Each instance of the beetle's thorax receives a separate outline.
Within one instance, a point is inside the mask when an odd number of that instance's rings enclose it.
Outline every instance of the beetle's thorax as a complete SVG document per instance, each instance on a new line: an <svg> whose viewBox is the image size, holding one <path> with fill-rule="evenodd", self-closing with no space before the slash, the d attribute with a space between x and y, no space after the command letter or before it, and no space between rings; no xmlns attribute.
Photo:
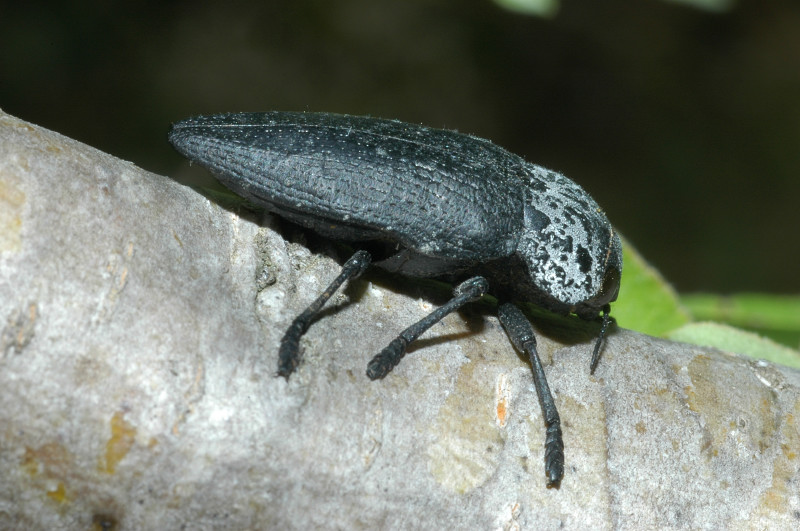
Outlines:
<svg viewBox="0 0 800 531"><path fill-rule="evenodd" d="M619 238L598 205L576 184L560 174L529 163L530 187L531 195L526 200L524 207L524 227L517 246L516 254L526 267L530 282L539 290L549 295L562 305L579 314L596 313L602 306L615 298L622 262ZM616 270L616 276L608 272Z"/></svg>

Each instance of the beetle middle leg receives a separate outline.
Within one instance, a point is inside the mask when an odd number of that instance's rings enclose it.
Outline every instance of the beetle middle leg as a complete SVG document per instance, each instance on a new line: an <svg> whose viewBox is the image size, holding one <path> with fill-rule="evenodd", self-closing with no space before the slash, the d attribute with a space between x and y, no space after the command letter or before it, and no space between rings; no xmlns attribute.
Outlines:
<svg viewBox="0 0 800 531"><path fill-rule="evenodd" d="M366 373L369 378L373 380L380 379L387 375L400 361L405 354L407 347L423 333L447 315L458 309L467 303L479 299L488 289L488 283L483 277L477 276L460 283L454 290L454 295L452 299L426 316L422 319L405 330L369 362Z"/></svg>
<svg viewBox="0 0 800 531"><path fill-rule="evenodd" d="M498 316L501 323L515 347L529 358L532 366L535 390L536 389L546 428L545 453L545 472L548 478L548 487L558 487L563 476L564 468L564 447L560 423L560 418L546 379L544 371L536 349L536 341L534 332L530 323L519 308L511 303L504 303L498 309Z"/></svg>
<svg viewBox="0 0 800 531"><path fill-rule="evenodd" d="M279 351L279 358L278 375L284 377L287 381L292 372L296 369L300 361L299 348L299 340L308 329L312 321L319 313L324 305L336 291L346 280L358 278L367 268L371 262L371 256L367 251L359 250L343 264L341 272L312 304L294 320L282 338Z"/></svg>

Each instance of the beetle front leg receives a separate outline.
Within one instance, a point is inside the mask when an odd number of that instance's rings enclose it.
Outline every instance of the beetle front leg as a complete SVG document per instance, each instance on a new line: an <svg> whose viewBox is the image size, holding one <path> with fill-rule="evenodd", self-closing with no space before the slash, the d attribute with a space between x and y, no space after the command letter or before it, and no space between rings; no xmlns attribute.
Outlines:
<svg viewBox="0 0 800 531"><path fill-rule="evenodd" d="M479 299L488 289L488 283L483 277L477 276L464 281L455 288L453 298L449 301L406 329L395 339L369 362L366 374L372 380L383 378L398 364L404 355L409 344L415 340L428 329L447 315L458 309L467 303Z"/></svg>
<svg viewBox="0 0 800 531"><path fill-rule="evenodd" d="M564 447L560 423L560 418L546 379L545 373L537 352L535 335L531 324L518 307L510 303L504 303L498 309L498 317L514 346L528 357L532 366L534 382L546 427L545 454L545 471L548 478L548 487L559 487L564 471Z"/></svg>
<svg viewBox="0 0 800 531"><path fill-rule="evenodd" d="M358 278L367 268L371 262L371 256L367 251L359 250L349 259L345 262L340 273L313 303L293 321L282 338L279 352L278 375L284 377L286 381L299 364L300 360L299 349L299 340L308 329L312 321L319 313L324 305L346 280Z"/></svg>

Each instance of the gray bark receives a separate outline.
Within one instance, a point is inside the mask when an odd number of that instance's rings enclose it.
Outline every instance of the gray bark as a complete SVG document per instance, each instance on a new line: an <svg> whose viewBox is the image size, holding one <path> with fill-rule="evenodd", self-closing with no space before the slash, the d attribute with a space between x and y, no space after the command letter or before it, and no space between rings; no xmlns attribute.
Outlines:
<svg viewBox="0 0 800 531"><path fill-rule="evenodd" d="M528 365L514 351L493 314L480 305L437 324L384 380L372 382L363 375L368 361L402 329L432 309L424 286L370 273L340 293L303 339L304 363L288 382L275 377L278 341L288 324L338 272L337 261L284 240L266 218L224 209L190 188L0 112L0 529L83 529L108 523L120 529L311 529L417 529L792 528L800 524L800 372L705 348L671 342L620 329L611 333L595 376L588 373L594 328L573 333L536 321L548 378L564 424L566 472L560 489L546 489L543 465L544 428Z"/></svg>

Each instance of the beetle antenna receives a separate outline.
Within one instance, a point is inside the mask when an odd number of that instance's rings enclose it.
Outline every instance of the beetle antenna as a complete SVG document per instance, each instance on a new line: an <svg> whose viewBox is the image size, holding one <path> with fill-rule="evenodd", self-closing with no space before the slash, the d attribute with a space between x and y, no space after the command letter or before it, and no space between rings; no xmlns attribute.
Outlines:
<svg viewBox="0 0 800 531"><path fill-rule="evenodd" d="M607 331L610 321L611 323L610 312L610 303L603 306L603 319L600 331L594 349L590 367L590 374L593 375L597 366L598 365L601 351L601 347Z"/></svg>

